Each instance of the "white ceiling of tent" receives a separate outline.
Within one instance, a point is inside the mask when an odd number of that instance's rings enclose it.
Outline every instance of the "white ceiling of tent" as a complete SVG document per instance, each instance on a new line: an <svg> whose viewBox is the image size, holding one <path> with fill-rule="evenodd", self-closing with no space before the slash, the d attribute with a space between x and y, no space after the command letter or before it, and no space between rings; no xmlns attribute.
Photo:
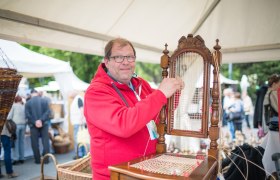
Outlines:
<svg viewBox="0 0 280 180"><path fill-rule="evenodd" d="M201 36L210 50L215 44L215 40L219 38L223 54L223 63L236 62L253 62L271 60L280 60L280 13L279 9L280 5L280 0L189 0L102 0L83 0L79 1L75 0L50 0L46 1L30 0L0 0L0 38L25 43L73 51L99 55L103 55L104 46L107 41L115 37L121 37L129 39L136 47L138 60L156 63L160 62L161 52L164 48L166 42L170 51L175 50L180 37L191 33Z"/></svg>

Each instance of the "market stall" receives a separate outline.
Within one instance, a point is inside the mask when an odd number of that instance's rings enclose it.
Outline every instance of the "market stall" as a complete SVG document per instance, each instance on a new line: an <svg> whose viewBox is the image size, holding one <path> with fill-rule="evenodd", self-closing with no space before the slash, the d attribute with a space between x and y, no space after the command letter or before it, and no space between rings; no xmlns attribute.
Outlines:
<svg viewBox="0 0 280 180"><path fill-rule="evenodd" d="M51 107L54 113L53 115L52 124L58 124L62 128L63 132L68 133L69 126L67 102L68 98L68 94L70 91L77 90L83 91L87 88L89 84L82 81L74 74L72 69L69 63L44 55L29 50L17 43L0 39L0 49L4 52L6 57L10 60L13 65L17 70L20 76L24 76L24 79L30 78L41 77L48 77L53 76L58 84L59 90L62 98L51 102ZM26 147L25 157L31 156L32 152L31 148ZM30 136L27 129L27 132L25 138L25 143L30 145ZM1 63L0 68L6 67L5 64ZM59 135L53 127L55 135ZM1 108L4 105L1 100ZM8 87L3 85L4 89ZM9 111L7 109L6 115ZM1 76L2 79L5 76ZM14 102L12 100L10 103ZM16 93L16 89L14 93Z"/></svg>

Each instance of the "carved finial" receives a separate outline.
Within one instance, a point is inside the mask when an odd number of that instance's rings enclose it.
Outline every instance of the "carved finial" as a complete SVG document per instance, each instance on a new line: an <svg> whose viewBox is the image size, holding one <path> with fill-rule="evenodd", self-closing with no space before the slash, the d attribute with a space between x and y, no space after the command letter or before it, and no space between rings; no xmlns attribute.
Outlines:
<svg viewBox="0 0 280 180"><path fill-rule="evenodd" d="M165 47L165 48L163 52L166 56L169 52L167 49L168 45L166 42Z"/></svg>
<svg viewBox="0 0 280 180"><path fill-rule="evenodd" d="M218 51L222 48L221 47L219 44L219 39L216 39L216 44L213 48L217 51Z"/></svg>
<svg viewBox="0 0 280 180"><path fill-rule="evenodd" d="M163 53L164 53L161 57L161 67L166 70L163 71L164 76L167 76L166 71L167 73L166 69L168 68L169 62L169 56L168 55L169 51L167 50L167 46L168 46L166 42L165 46L165 50L164 48Z"/></svg>
<svg viewBox="0 0 280 180"><path fill-rule="evenodd" d="M222 48L221 47L219 44L219 39L216 39L216 44L213 48L215 49L215 52L213 54L213 63L216 63L216 66L218 69L221 64L222 58L221 58L222 56L220 51L218 51Z"/></svg>

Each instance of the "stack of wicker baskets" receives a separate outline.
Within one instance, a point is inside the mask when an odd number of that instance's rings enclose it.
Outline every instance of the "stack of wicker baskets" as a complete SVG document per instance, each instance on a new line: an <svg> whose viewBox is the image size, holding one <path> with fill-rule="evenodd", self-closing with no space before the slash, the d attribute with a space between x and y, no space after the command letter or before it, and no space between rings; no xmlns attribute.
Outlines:
<svg viewBox="0 0 280 180"><path fill-rule="evenodd" d="M14 101L15 95L16 95L18 86L20 81L22 77L21 75L17 74L17 70L14 68L10 68L11 66L15 67L2 50L0 47L0 74L0 132L2 131L3 125L4 125L8 114L11 108Z"/></svg>

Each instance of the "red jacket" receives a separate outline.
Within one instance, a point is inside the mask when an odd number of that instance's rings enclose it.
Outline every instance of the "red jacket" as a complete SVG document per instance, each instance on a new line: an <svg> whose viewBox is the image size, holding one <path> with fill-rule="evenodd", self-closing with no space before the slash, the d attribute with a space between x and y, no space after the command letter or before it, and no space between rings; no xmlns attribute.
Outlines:
<svg viewBox="0 0 280 180"><path fill-rule="evenodd" d="M85 102L84 111L87 122L88 128L91 138L91 145L90 150L92 157L91 165L92 165L94 179L109 179L110 173L108 169L108 166L131 160L140 157L144 155L148 155L156 152L156 140L149 140L149 134L146 125L149 121L156 118L163 105L167 103L167 99L161 91L157 90L153 90L147 82L140 78L133 78L131 80L136 92L141 96L141 101L138 101L133 91L125 84L121 84L112 80L104 70L105 65L101 64L98 68L97 72L85 94ZM113 83L119 89L129 105L128 107L114 88Z"/></svg>

